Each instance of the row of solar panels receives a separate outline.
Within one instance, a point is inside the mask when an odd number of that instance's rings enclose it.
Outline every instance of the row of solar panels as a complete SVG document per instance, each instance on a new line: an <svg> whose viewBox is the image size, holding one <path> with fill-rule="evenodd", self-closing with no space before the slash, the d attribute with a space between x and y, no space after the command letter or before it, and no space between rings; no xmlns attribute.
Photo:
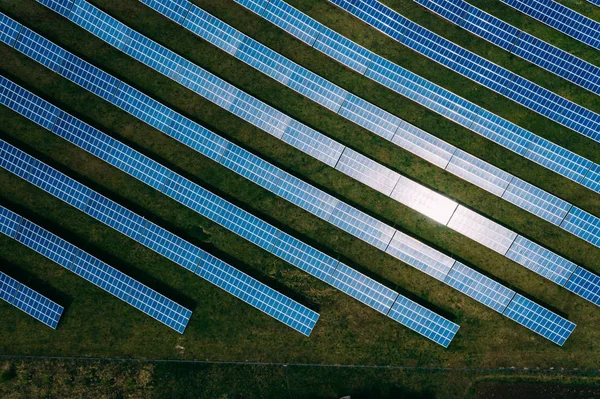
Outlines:
<svg viewBox="0 0 600 399"><path fill-rule="evenodd" d="M262 0L234 0L287 32L344 65L464 127L536 163L600 194L600 166L578 155L552 143L440 87L360 46L307 16L281 0L272 0L267 3ZM404 122L399 122L398 128L391 140L400 146L422 157L437 166L446 167L455 151L455 147ZM179 15L173 3L162 1L144 1L177 22L183 20L183 16ZM384 118L378 124L386 125ZM177 0L180 3L188 1Z"/></svg>
<svg viewBox="0 0 600 399"><path fill-rule="evenodd" d="M380 243L392 254L416 267L441 279L435 269L444 263L450 263L448 270L442 274L445 282L485 304L493 308L503 307L503 303L494 298L500 291L515 292L496 283L490 279L430 248L397 231L338 201L337 204L328 204L326 200L337 200L303 183L304 187L312 189L302 194L317 194L322 198L316 197L312 198L334 210L323 218L329 221L348 232L378 247ZM184 118L136 91L130 98L129 106L125 107L126 102L122 102L118 93L122 87L126 92L133 89L121 82L115 94L113 103L122 107L153 126L160 128L165 126L163 115L169 115L173 129L172 136L203 152L195 139L200 138L193 133L205 131L200 126L189 121L182 125L185 129L179 130L180 123L175 122ZM268 175L258 166L253 174L249 169L244 172L249 178L264 187L273 184L260 176ZM93 81L106 81L106 74L85 63L84 74ZM546 327L540 325L534 320L529 319L521 323L546 336ZM298 205L322 218L322 213L316 212L313 204L298 200ZM92 87L77 73L73 80L88 87ZM214 142L214 137L206 139L210 143ZM536 305L543 314L545 309ZM143 105L137 100L143 97ZM338 217L332 217L337 210ZM461 267L468 273L461 273ZM93 70L97 71L93 75L89 72ZM510 297L506 303L510 307ZM287 184L282 177L282 184ZM382 235L385 241L380 240ZM456 269L453 273L453 264ZM80 59L79 64L84 64ZM100 89L100 93L106 93Z"/></svg>
<svg viewBox="0 0 600 399"><path fill-rule="evenodd" d="M543 23L596 49L600 50L600 23L584 16L561 4L551 0L538 0L534 1L522 0L499 0L504 3ZM600 5L600 1L596 0L588 0L596 5Z"/></svg>
<svg viewBox="0 0 600 399"><path fill-rule="evenodd" d="M19 309L48 326L55 329L64 310L64 308L42 295L0 271L0 298L10 304ZM7 211L5 207L0 206L0 232L5 233L11 221L11 215L7 215Z"/></svg>
<svg viewBox="0 0 600 399"><path fill-rule="evenodd" d="M448 224L455 229L483 244L552 280L563 286L566 280L556 276L554 269L557 259L571 265L571 271L578 267L568 261L520 236L462 207L455 206L449 211L455 213ZM320 201L328 206L332 204L332 212L314 212L314 205L305 208L309 211L369 243L381 249L389 248L394 236L394 229L352 208L354 214L359 215L363 222L369 221L370 229L377 232L379 237L374 237L372 232L364 232L359 228L349 227L337 220L335 204L341 202L325 193L319 192ZM216 160L247 178L281 196L277 189L278 176L286 173L245 151L245 161L257 169L262 169L259 173L246 170L242 172L232 167L232 162L225 157ZM145 97L144 105L154 110L150 115L177 115L171 110L144 95L137 91L134 97L139 100L127 107L117 100L112 102L117 105L164 132L164 120L146 116L140 116L139 112L131 111L139 108L140 99ZM590 295L597 287L588 285L580 288L579 285L567 284L573 288L577 287L573 291L595 303L597 299L594 294ZM152 53L154 62L145 61L149 65L165 65L165 58ZM289 175L285 182L296 181L299 186L307 184ZM102 13L99 20L110 21L110 16ZM596 276L582 269L581 270L595 282ZM173 54L163 47L159 47L162 54ZM93 10L97 18L99 11L88 4L89 10ZM121 24L121 30L130 29ZM442 202L438 201L436 206L444 206ZM107 28L97 29L102 32L106 32ZM537 259L532 262L529 258L533 256ZM410 192L412 187L408 186L406 191ZM114 97L119 98L119 90ZM146 42L156 44L145 38ZM524 254L522 248L528 248ZM106 74L98 69L99 74ZM265 180L264 175L270 176ZM313 188L316 193L320 191ZM452 201L444 199L447 203ZM282 196L292 201L289 197ZM134 32L130 31L132 37Z"/></svg>
<svg viewBox="0 0 600 399"><path fill-rule="evenodd" d="M2 206L0 210L0 232L39 253L132 306L180 333L184 332L192 312L121 272L50 232ZM9 284L12 290L6 300L53 328L56 327L63 308L25 287L19 288L13 284ZM39 174L33 170L25 172L23 160L14 158L14 152L4 141L0 141L0 162L3 166L14 163L16 168L21 168L21 177L29 173L30 179L44 184L40 173L45 173L49 170L39 169ZM22 306L10 301L10 295L14 295L14 301L20 301Z"/></svg>
<svg viewBox="0 0 600 399"><path fill-rule="evenodd" d="M305 126L232 86L127 27L83 0L78 0L69 15L76 22L109 43L118 39L117 48L121 48L125 53L155 69L240 117L311 155L323 160L323 153L337 169L412 208L460 232L498 252L505 255L516 234L462 207L463 213L454 213L459 207L457 203L409 180L381 165ZM574 208L562 224L571 232L591 242L597 242L595 233L587 231L596 219L578 208ZM15 48L26 53L44 64L49 55L35 51L33 44L19 45L35 33L25 30ZM457 220L468 217L484 222L488 231L496 231L489 239L477 227L467 226L459 221L455 223L449 219L455 214ZM168 128L164 120L172 110L159 113L165 117L149 123L163 132ZM123 107L122 101L118 100L122 90L118 90L114 103L137 116L129 107ZM44 39L40 39L46 51L56 51ZM375 245L383 250L389 240ZM512 190L509 195L517 197L518 190ZM309 137L299 136L299 132L310 133ZM319 143L315 152L314 139ZM337 153L332 159L331 150ZM62 69L70 69L65 63ZM119 33L116 37L112 31Z"/></svg>
<svg viewBox="0 0 600 399"><path fill-rule="evenodd" d="M1 139L0 144L0 161L3 168L58 198L201 277L294 329L308 336L318 319L318 314L252 278L184 240L83 185L32 157ZM9 235L64 267L180 332L185 328L191 312L169 300L65 241L23 219L16 237L17 223L11 220L12 231ZM125 154L114 154L115 158L128 156ZM128 159L123 159L122 164L131 163ZM150 172L150 166L145 171Z"/></svg>
<svg viewBox="0 0 600 399"><path fill-rule="evenodd" d="M380 136L414 153L456 175L582 238L596 246L600 246L600 219L546 192L440 140L350 93L289 60L238 31L185 0L180 0L177 4L169 0L141 0L146 4L176 21L183 21L182 25L196 34L276 80ZM441 223L448 225L450 217L457 207L456 203L423 188L382 166L371 162L356 152L343 148L339 157L332 160L336 162L336 168L362 182ZM164 64L167 55L151 57L155 65ZM369 172L374 168L379 176L375 180ZM177 14L180 10L186 12L183 19ZM176 80L175 76L162 72Z"/></svg>
<svg viewBox="0 0 600 399"><path fill-rule="evenodd" d="M560 259L571 265L571 271L577 269L576 265L543 248L527 239L443 197L426 196L417 190L418 184L406 180L405 184L399 185L402 189L396 197L405 198L408 203L415 203L424 208L423 202L429 202L430 208L439 216L445 214L443 223L503 255L561 285L567 281L555 269L556 260ZM394 229L320 191L320 201L326 205L319 206L319 212L314 212L314 203L307 208L318 216L382 250L390 247L394 236ZM222 158L214 159L215 153L211 151L212 158L261 186L301 206L304 201L299 201L281 194L277 189L277 184L285 172L240 149L244 154L244 161L252 166L239 166L240 162L231 161L225 154ZM134 110L140 108L140 103L154 110L150 115L175 115L173 111L156 102L134 89L136 94L127 94L137 100L129 103L122 99L121 90L122 84L116 92L112 102L122 108L164 132L165 123L164 118L144 117ZM156 52L157 44L145 39L145 43L154 43L153 53L141 51L136 58L143 60L150 66L169 64L164 55L170 52L161 46L160 52ZM347 225L338 214L346 212L338 209L340 204L344 205L356 215L360 215L361 223L366 223L370 226L366 231L360 226ZM573 291L586 298L596 301L595 295L590 295L589 291L594 291L595 286L582 288L578 286ZM100 11L88 4L88 9L97 20L111 21L111 17L105 14L98 18ZM361 165L362 158L357 157L358 153L353 153L354 171ZM288 174L286 183L295 182L298 186L307 184ZM105 32L109 31L104 27L100 28L96 27L96 31ZM128 28L119 23L121 32ZM324 213L323 209L331 205L331 210ZM595 275L581 269L594 279ZM536 262L529 259L535 253ZM130 30L130 37L135 37L134 32ZM89 79L89 69L84 79ZM260 169L259 173L249 169ZM107 75L103 72L98 70L98 74ZM46 42L43 47L49 47ZM393 184L398 188L398 182ZM168 77L173 75L165 73Z"/></svg>
<svg viewBox="0 0 600 399"><path fill-rule="evenodd" d="M600 6L600 0L588 0L589 2L598 6Z"/></svg>
<svg viewBox="0 0 600 399"><path fill-rule="evenodd" d="M600 115L560 96L542 87L465 49L409 20L376 0L353 1L349 0L328 0L411 49L525 107L593 140L600 141Z"/></svg>
<svg viewBox="0 0 600 399"><path fill-rule="evenodd" d="M512 54L516 55L596 94L600 94L600 68L543 41L471 5L463 0L414 0L419 4L463 28L502 48Z"/></svg>

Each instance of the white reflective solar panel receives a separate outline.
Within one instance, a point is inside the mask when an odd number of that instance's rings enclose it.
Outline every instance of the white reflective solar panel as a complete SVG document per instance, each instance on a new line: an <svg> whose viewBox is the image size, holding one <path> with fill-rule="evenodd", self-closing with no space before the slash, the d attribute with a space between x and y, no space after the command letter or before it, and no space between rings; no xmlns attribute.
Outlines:
<svg viewBox="0 0 600 399"><path fill-rule="evenodd" d="M392 192L401 175L379 164L357 152L346 147L336 166L337 169L376 190L389 196Z"/></svg>
<svg viewBox="0 0 600 399"><path fill-rule="evenodd" d="M459 206L448 224L449 227L487 247L503 255L507 254L506 253L517 236L517 234L506 228L460 205Z"/></svg>
<svg viewBox="0 0 600 399"><path fill-rule="evenodd" d="M502 196L513 177L513 176L499 169L494 166L475 157L457 148L445 170L460 177L465 180L470 182L498 196Z"/></svg>
<svg viewBox="0 0 600 399"><path fill-rule="evenodd" d="M446 225L452 216L458 205L456 202L407 178L401 175L391 195L392 198L405 205L440 223Z"/></svg>

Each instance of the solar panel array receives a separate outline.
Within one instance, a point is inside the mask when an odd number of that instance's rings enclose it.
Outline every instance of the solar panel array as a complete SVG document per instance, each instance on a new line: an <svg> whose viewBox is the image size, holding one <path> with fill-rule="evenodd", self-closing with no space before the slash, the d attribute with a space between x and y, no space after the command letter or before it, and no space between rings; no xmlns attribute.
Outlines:
<svg viewBox="0 0 600 399"><path fill-rule="evenodd" d="M63 312L64 308L4 273L0 271L0 298L10 304L26 313L37 320L50 327L55 329ZM0 229L5 233L8 226L13 220L8 219L13 216L4 207L0 207Z"/></svg>
<svg viewBox="0 0 600 399"><path fill-rule="evenodd" d="M391 140L401 147L477 186L504 199L521 208L545 220L570 232L596 246L600 245L598 238L600 232L596 227L600 219L590 214L586 215L587 223L580 223L574 230L564 220L570 211L575 213L581 211L573 205L451 145L401 120L395 134ZM588 161L520 128L482 110L498 123L506 127L506 132L497 131L497 137L505 143L511 143L520 147L517 152L532 160L576 181L581 181L583 185L600 194L600 165ZM291 33L289 25L293 23L302 27L309 18L286 4L286 19L270 20ZM444 210L436 205L428 208L416 207L412 201L402 201L402 197L391 195L397 200L443 223L444 219L434 214ZM353 60L366 53L364 49L338 35L338 46L351 46L343 48L346 55L353 54ZM403 78L397 82L388 81L395 90L402 94L410 87L414 87L414 81ZM368 68L379 68L375 65L388 65L400 72L401 68L370 52L371 63ZM479 116L475 116L475 121L465 120L461 123L465 126L482 126L490 134L492 125ZM455 104L443 99L440 106L433 108L448 116L456 108ZM321 33L314 45L317 49L320 38L333 36L333 31L319 24ZM387 194L380 186L380 179L374 178L371 184L363 179L364 183ZM447 92L468 109L476 109L474 105ZM436 99L419 94L417 98L428 104L433 104ZM427 82L433 93L442 93L444 90ZM239 2L245 6L257 8L259 4L255 1L247 3ZM455 111L462 121L466 112ZM414 75L403 69L402 76ZM349 66L345 59L337 60ZM371 104L364 102L365 106L376 108ZM371 123L378 123L377 118L373 118ZM367 69L367 75L374 69ZM529 137L528 142L521 137ZM275 0L271 5L281 0ZM318 23L312 19L314 25Z"/></svg>
<svg viewBox="0 0 600 399"><path fill-rule="evenodd" d="M551 0L538 0L534 2L519 0L499 0L504 3L545 24L590 46L596 49L600 50L600 23L586 17L563 5ZM596 5L600 5L599 0L588 0Z"/></svg>
<svg viewBox="0 0 600 399"><path fill-rule="evenodd" d="M288 189L288 184L293 181L282 172L280 186L283 191L281 196L289 199L289 195L294 192L298 195L290 201L319 216L350 233L373 245L383 249L391 248L390 244L393 237L403 234L357 210L316 189L309 186L305 182L298 181L298 191ZM145 98L145 113L131 112L153 126L164 126L164 115L169 115L180 122L172 124L176 129L172 133L172 137L176 138L185 143L197 143L196 139L204 137L209 147L208 151L197 150L215 159L215 142L219 140L214 137L207 137L208 132L200 126L184 118L137 91L133 92L131 87L121 83L118 88L126 88L137 101L141 98ZM193 196L186 192L174 195L169 191L172 197L180 201L191 208L201 212L202 208L194 206L197 201ZM407 248L404 260L408 259L408 263L423 271L422 262L423 257L415 256L413 248ZM267 174L254 172L255 181L261 183L270 182L263 187L273 186L272 182L264 178ZM404 246L400 245L395 247L389 252L398 258ZM216 218L214 220L237 232L230 224ZM13 109L26 115L21 109L23 107L12 105ZM265 162L255 157L256 163L267 167ZM441 256L445 256L423 245L424 251L432 251ZM189 186L194 185L190 182L186 184L177 183L177 186ZM259 245L266 241L262 239L252 241ZM190 137L190 132L201 132L197 137L194 133ZM187 144L193 148L200 147L194 144ZM177 131L180 126L185 126L185 129ZM308 193L313 196L309 201L307 197ZM279 238L283 237L284 233L280 231ZM136 110L142 109L137 106L132 108ZM98 75L105 73L97 70ZM149 118L143 115L155 115ZM212 212L208 212L208 217L212 216ZM278 250L275 245L274 254ZM247 159L251 159L249 152ZM251 172L247 176L254 176ZM440 275L433 275L439 279ZM12 103L4 100L6 104ZM327 214L325 210L332 211ZM226 153L224 148L221 153ZM363 296L358 296L359 301ZM455 262L449 258L448 261ZM115 104L119 105L116 99Z"/></svg>
<svg viewBox="0 0 600 399"><path fill-rule="evenodd" d="M0 141L0 156L2 167L134 240L192 272L202 277L247 303L305 335L309 335L318 318L318 314L252 278L175 235L37 160L8 143ZM69 256L54 256L53 260L134 306L142 299L141 294L148 297L147 301L156 301L163 305L168 300L94 258L71 246ZM133 174L148 175L155 170L153 162L145 163L133 157L137 153L122 144L114 149L108 147L109 142L102 140L107 136L101 133L83 143L85 132L78 127L80 122L61 111L62 116L76 124L64 124L56 129L57 134L66 136L86 147L91 152L109 158ZM45 233L33 230L30 246L36 250L36 240L42 240ZM130 285L133 289L119 293L123 285ZM189 311L182 308L179 313L189 318ZM43 255L51 254L52 250L44 250ZM144 311L144 303L139 303L140 309ZM54 244L50 243L45 246L51 249Z"/></svg>
<svg viewBox="0 0 600 399"><path fill-rule="evenodd" d="M192 312L96 258L66 241L2 206L2 213L19 222L19 227L16 233L12 238L106 291L178 332L183 333L189 321ZM37 185L52 184L47 182L51 180L47 175L58 178L55 171L36 162L30 162L19 156L19 151L3 142L0 147L3 167L18 170L22 177ZM53 188L59 195L70 196L72 201L79 203L82 197L89 194L83 191L79 191L65 179L60 179Z"/></svg>
<svg viewBox="0 0 600 399"><path fill-rule="evenodd" d="M589 2L598 6L600 6L600 0L588 0Z"/></svg>
<svg viewBox="0 0 600 399"><path fill-rule="evenodd" d="M558 226L561 224L572 205L469 154L441 141L379 108L351 94L248 37L194 5L184 0L177 3L159 0L143 0L142 2L165 15L177 15L174 20L201 37L233 55L283 84L299 92L380 136L387 139L462 178ZM447 224L457 206L455 202L436 194L382 166L371 162L365 157L345 147L339 158L333 160L337 169L348 175L443 224ZM435 162L440 152L448 157L442 166ZM186 10L185 18L174 12L181 7ZM440 146L431 152L432 141ZM430 140L424 141L425 135ZM337 104L332 108L331 103Z"/></svg>
<svg viewBox="0 0 600 399"><path fill-rule="evenodd" d="M600 115L591 111L475 54L409 20L376 0L353 1L349 0L328 0L409 48L525 107L593 140L600 141Z"/></svg>
<svg viewBox="0 0 600 399"><path fill-rule="evenodd" d="M395 299L401 297L381 284L357 272L298 240L198 186L130 148L37 97L1 77L2 102L37 123L34 116L53 107L56 121L47 129L169 196L264 249L320 279L336 287L386 315L389 310L373 306L372 298L377 298L378 292L387 292ZM159 227L128 211L119 205L95 193L82 207L80 200L76 206L92 216L167 257L191 271L203 276L207 273L202 266L209 255L202 256L203 251L173 236ZM405 317L412 315L416 318L406 325L425 336L444 346L448 345L458 329L457 325L416 304L419 310L414 312L407 309ZM256 158L242 149L223 140L227 145L221 160L235 170L235 165L243 166L239 173L255 181L270 171L280 171L265 162L258 164ZM303 326L296 326L292 319L289 323L307 336L319 315L311 312L309 321L303 321ZM166 247L186 248L190 255L166 253L159 250ZM291 196L295 188L301 188L299 179L288 179L287 194ZM243 281L250 279L226 265L228 273ZM302 193L296 192L297 199L306 198ZM423 321L426 316L430 319L430 324ZM352 212L354 208L347 208L345 212ZM262 310L269 314L274 309ZM348 214L339 214L342 220ZM112 213L118 214L121 218L115 218ZM342 268L347 271L340 277ZM264 285L259 291L265 291ZM88 209L91 204L95 209ZM305 185L308 192L311 188ZM206 131L206 135L214 133ZM353 218L348 223L353 224Z"/></svg>
<svg viewBox="0 0 600 399"><path fill-rule="evenodd" d="M600 193L600 166L578 155L552 143L472 103L365 49L305 15L281 0L270 1L267 5L266 0L235 0L240 4L252 10L299 39L304 40L298 32L310 21L311 29L319 31L309 43L316 49L369 78L480 135L534 162L584 186ZM402 121L393 139L395 143L441 167L447 167L456 148ZM275 17L275 11L285 17ZM360 69L355 65L360 61Z"/></svg>
<svg viewBox="0 0 600 399"><path fill-rule="evenodd" d="M600 68L543 41L477 8L462 0L414 0L419 4L452 22L511 53L520 57L596 94L600 94Z"/></svg>

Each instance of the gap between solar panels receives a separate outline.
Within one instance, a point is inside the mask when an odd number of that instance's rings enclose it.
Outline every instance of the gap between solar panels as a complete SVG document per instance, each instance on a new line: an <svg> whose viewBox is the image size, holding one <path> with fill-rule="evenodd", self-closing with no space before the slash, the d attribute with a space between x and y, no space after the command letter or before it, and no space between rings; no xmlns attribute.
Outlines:
<svg viewBox="0 0 600 399"><path fill-rule="evenodd" d="M413 0L418 4L462 28L507 51L579 86L595 94L600 94L600 68L521 30L477 8L463 0Z"/></svg>
<svg viewBox="0 0 600 399"><path fill-rule="evenodd" d="M597 276L523 237L455 203L446 225L451 228L546 278L562 286L570 287L569 278L575 270L582 270L592 283L581 286L577 285L572 291L598 305L600 300L597 290L600 280ZM84 1L74 7L83 7L92 16L87 16L87 27L92 31L98 32L110 43L115 36L106 32L116 27L121 36L118 43L124 43L129 35L129 49L124 51L168 76L173 77L171 72L180 58L169 50L138 34L116 20ZM392 228L320 191L321 202L326 202L325 207L332 207L334 211L316 213L311 205L303 208L364 241L401 259L399 255L394 255L395 234L401 234ZM284 172L238 147L237 151L225 151L216 158L214 151L209 152L210 157L254 182L282 197L289 199L290 194L283 195L277 191L277 184ZM173 111L128 86L126 98L121 93L122 82L118 88L114 87L115 99L110 101L167 134L170 128L166 120L176 115ZM150 54L139 49L141 41L145 43L145 50L151 44L155 46L152 50L154 55L159 54L160 59L151 58ZM360 226L354 226L346 220L352 212L355 219L361 219ZM419 185L406 179L405 190L415 189ZM140 113L147 113L142 108L155 108L150 117L141 117ZM409 201L413 200L414 194L402 193ZM448 203L452 201L428 190ZM163 115L160 119L153 118L154 112ZM303 197L294 203L302 207ZM367 222L370 232L365 232L363 226ZM436 271L433 276L440 279L440 274ZM255 173L252 169L262 169L260 173ZM156 67L156 65L167 65L171 68L162 67ZM330 203L338 203L338 207L333 207ZM289 176L287 183L291 180L296 178ZM133 43L135 35L140 37ZM378 237L373 236L373 231L377 232ZM244 98L249 96L240 91ZM92 24L92 18L99 26ZM340 204L345 209L338 209ZM110 29L103 24L109 24ZM104 98L110 94L104 93ZM207 75L215 79L214 75Z"/></svg>
<svg viewBox="0 0 600 399"><path fill-rule="evenodd" d="M551 0L538 0L534 1L512 0L500 0L500 1L521 12L573 38L600 51L600 23L589 18L561 4ZM587 0L594 4L600 5L600 0Z"/></svg>
<svg viewBox="0 0 600 399"><path fill-rule="evenodd" d="M128 237L199 276L308 337L320 315L234 268L219 259L122 206L70 178L0 139L0 163L3 168ZM127 298L123 298L116 293L122 284L133 281L121 273L63 241L66 250L70 251L69 256L54 253L52 260L98 285L129 303L138 300L139 294L132 290L130 300L128 291L122 291ZM153 172L150 167L134 160L118 159L123 153L113 154L114 161L123 167L132 163L141 167L138 171L140 177L150 181L165 180L168 176L143 172ZM16 239L34 250L38 250L36 240L41 241L47 233L38 228L32 228ZM153 300L164 302L165 298L138 283L139 287L132 286L138 291L147 295ZM109 290L99 283L96 278L107 278L106 272L117 280ZM189 310L181 308L179 312L189 318ZM55 245L59 238L55 237L47 245ZM87 273L99 273L99 277ZM123 145L122 149L129 149Z"/></svg>
<svg viewBox="0 0 600 399"><path fill-rule="evenodd" d="M360 46L297 10L282 0L234 0L308 45L381 85L417 103L515 153L600 194L600 165L592 162L528 131L480 107ZM400 124L393 140L412 152L421 151L418 155L441 167L445 167L451 159L454 147L422 131L419 145L433 147L436 151L420 149L418 145L406 141L401 135L415 132L404 133L404 127Z"/></svg>
<svg viewBox="0 0 600 399"><path fill-rule="evenodd" d="M35 319L52 328L56 329L64 308L49 299L4 273L0 271L0 298L16 308L21 310ZM20 215L17 219L12 215L8 214L6 208L0 206L0 232L9 235L12 229L14 231L20 222Z"/></svg>
<svg viewBox="0 0 600 399"><path fill-rule="evenodd" d="M141 0L145 4L183 26L200 37L308 98L379 136L384 138L459 177L581 238L600 247L600 219L536 187L436 138L377 107L361 99L289 60L224 23L186 0L181 0L177 3L170 1ZM437 194L354 152L347 153L345 148L335 167L339 170L402 203L447 226L448 220L458 204ZM367 173L360 173L359 169L376 170L379 175L375 180ZM403 195L402 191L421 191L420 195ZM177 81L172 75L156 67L158 71ZM405 132L400 139L400 131Z"/></svg>
<svg viewBox="0 0 600 399"><path fill-rule="evenodd" d="M582 106L564 98L476 54L465 49L417 24L376 0L327 0L407 47L493 91L590 139L600 142L600 115Z"/></svg>
<svg viewBox="0 0 600 399"><path fill-rule="evenodd" d="M326 217L315 211L315 207L309 203L304 203L306 196L315 193L331 197L313 188L295 196L301 200L298 205L312 213L327 220L336 215L337 223L333 223L344 230L356 236L358 231L366 229L365 236L378 230L365 223L371 221L387 228L390 241L382 243L387 252L483 303L504 314L542 335L551 329L550 338L561 344L571 332L555 334L554 329L574 328L574 325L530 301L525 299L529 305L525 307L517 303L512 304L527 314L510 313L511 298L521 298L518 294L469 268L401 233L390 228L339 201L335 204L325 204L330 208ZM58 50L63 52L61 57L72 57L71 61L62 68L51 68L63 76L71 75L70 79L123 109L128 109L122 104L129 104L129 112L166 133L171 131L172 136L214 159L215 155L214 142L218 137L200 126L163 106L134 89L115 79L100 70L68 53L36 34L36 47L45 49L47 52L29 55L44 65L55 63L48 58L56 55ZM256 182L264 187L270 187L270 180L259 170L260 174L253 171ZM124 102L117 91L121 89L128 91L131 101ZM27 116L20 105L14 105L13 101L4 98L8 105ZM98 82L106 82L114 79L110 90L97 86ZM165 129L165 115L169 115L171 128ZM417 257L435 260L431 266ZM567 323L556 323L546 320L547 316ZM371 239L357 236L365 241L377 246ZM37 117L34 121L43 126L45 122ZM440 266L447 269L445 273L435 270ZM140 98L144 99L142 108L138 103ZM455 275L450 274L452 268L457 269ZM427 254L419 253L419 249L424 250ZM220 153L217 157L226 160ZM53 128L54 124L50 124L47 129ZM245 169L246 173L250 174L250 169ZM196 139L207 142L202 144ZM268 164L261 160L263 166ZM134 112L141 109L145 112ZM493 296L504 298L499 300ZM534 307L534 312L528 311ZM212 136L206 137L209 132ZM311 187L303 183L305 187Z"/></svg>
<svg viewBox="0 0 600 399"><path fill-rule="evenodd" d="M0 232L44 256L130 305L178 332L183 334L191 316L191 311L128 276L77 247L4 207L0 205ZM0 150L2 156L0 163L10 162L5 152L6 148L3 144ZM22 173L35 173L24 169ZM32 175L32 179L41 177Z"/></svg>

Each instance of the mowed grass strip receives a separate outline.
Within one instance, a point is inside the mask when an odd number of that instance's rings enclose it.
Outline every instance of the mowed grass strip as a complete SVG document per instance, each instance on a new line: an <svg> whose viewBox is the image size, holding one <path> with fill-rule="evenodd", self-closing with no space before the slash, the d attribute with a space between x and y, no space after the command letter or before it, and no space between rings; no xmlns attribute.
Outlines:
<svg viewBox="0 0 600 399"><path fill-rule="evenodd" d="M175 285L174 290L197 305L192 310L210 309L193 320L183 337L156 332L155 338L160 344L148 345L145 340L148 330L133 323L118 335L132 338L128 344L108 345L100 339L89 343L85 333L65 324L63 336L50 336L46 345L37 345L34 336L20 337L21 330L13 329L4 352L92 354L105 353L133 353L137 356L165 356L195 358L303 359L307 361L398 364L413 357L423 364L510 364L526 353L539 364L568 364L563 351L479 304L305 213L195 153L15 52L2 46L3 73L51 101L233 201L315 244L329 253L339 253L343 260L406 294L451 317L462 325L461 333L447 352L340 293L289 266L200 217L6 109L2 108L2 134L12 142L91 184L94 188L172 229L193 242L208 246L261 278L304 303L312 304L321 314L320 324L309 340L301 339L266 316L260 319L244 305L206 283L202 290L187 282L197 278L162 259L150 260L146 250L19 179L4 172L2 186L11 188L2 197L12 207L22 207L46 222L45 228L56 224L81 240L90 242L138 272L164 273L158 280ZM370 190L352 186L352 181L288 148L225 112L184 90L89 36L67 21L32 2L31 8L20 8L18 19L88 59L190 115L221 133L228 132L234 140L292 165L292 170L313 171L315 175L348 196L354 195L376 210L383 209L390 215L401 215L400 221L419 229L441 244L456 242L456 249L480 260L478 264L502 278L510 279L536 299L549 302L579 324L594 323L595 307L471 242L435 225L411 211L389 206L386 199ZM78 308L84 317L74 318L73 323L93 323L99 335L112 334L122 321L112 313L102 318L103 310ZM19 244L5 240L8 262L33 275L43 259L24 248L17 254ZM594 329L581 329L567 342L568 348L583 355L587 343L594 342ZM185 284L181 287L169 279L172 269L184 274ZM74 299L79 289L89 290L89 283L80 280L70 292ZM231 301L225 305L211 297L215 291ZM61 285L61 279L50 280L51 285ZM193 40L194 49L198 50L201 42ZM209 55L209 45L199 55ZM58 346L52 344L56 338L62 340ZM257 327L248 332L247 323ZM249 314L244 318L238 317L238 312ZM238 306L230 314L229 306Z"/></svg>

